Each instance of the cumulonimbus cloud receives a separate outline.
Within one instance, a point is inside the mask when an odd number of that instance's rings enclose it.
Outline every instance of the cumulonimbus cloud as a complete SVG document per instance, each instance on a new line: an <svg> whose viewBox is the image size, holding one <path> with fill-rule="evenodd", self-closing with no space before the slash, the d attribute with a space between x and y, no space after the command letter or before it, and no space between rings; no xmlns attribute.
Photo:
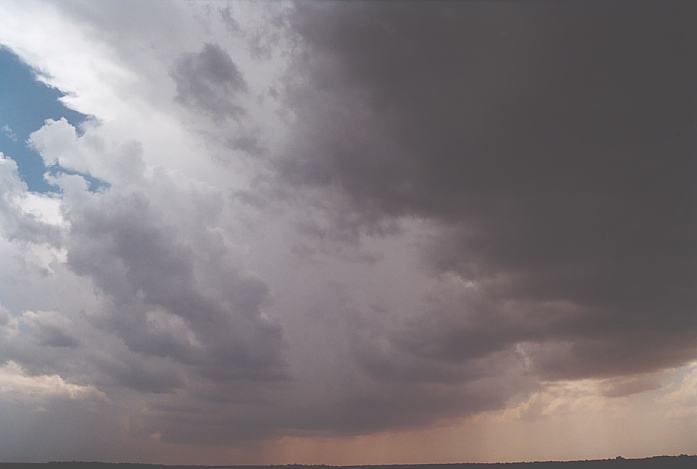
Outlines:
<svg viewBox="0 0 697 469"><path fill-rule="evenodd" d="M30 194L12 160L0 158L0 249L7 275L0 277L0 356L7 376L26 387L47 382L65 396L78 389L97 389L107 398L95 412L106 422L129 422L113 430L148 444L232 445L296 435L352 435L416 427L513 405L521 412L536 403L592 393L591 402L660 389L660 372L694 359L697 333L695 169L694 8L682 3L680 13L636 3L630 16L618 2L608 5L481 3L299 3L285 6L148 4L132 19L121 4L106 4L107 16L82 3L43 5L7 2L0 10L9 19L0 39L43 74L41 79L70 93L65 102L93 117L76 128L65 120L48 120L28 141L50 166L53 194ZM47 402L43 421L58 426L69 403ZM34 24L50 24L61 33L61 42ZM601 380L579 391L573 379ZM93 414L75 416L82 426Z"/></svg>

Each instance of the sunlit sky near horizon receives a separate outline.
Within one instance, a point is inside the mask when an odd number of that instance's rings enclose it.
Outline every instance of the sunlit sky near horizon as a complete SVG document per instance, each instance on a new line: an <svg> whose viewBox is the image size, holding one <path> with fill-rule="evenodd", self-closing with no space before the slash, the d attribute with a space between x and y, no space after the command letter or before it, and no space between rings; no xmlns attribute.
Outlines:
<svg viewBox="0 0 697 469"><path fill-rule="evenodd" d="M94 460L194 464L377 464L580 459L697 453L697 28L697 3L621 1L333 2L7 0L0 2L0 461Z"/></svg>

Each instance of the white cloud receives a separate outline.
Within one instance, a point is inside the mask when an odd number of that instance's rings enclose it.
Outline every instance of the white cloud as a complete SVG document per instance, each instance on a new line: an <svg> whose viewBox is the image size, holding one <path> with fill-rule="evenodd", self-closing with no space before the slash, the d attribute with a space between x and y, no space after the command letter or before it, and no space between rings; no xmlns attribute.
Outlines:
<svg viewBox="0 0 697 469"><path fill-rule="evenodd" d="M0 398L26 399L47 398L83 399L91 397L103 397L102 393L91 385L80 385L67 382L59 375L28 375L20 365L12 361L9 361L0 367Z"/></svg>
<svg viewBox="0 0 697 469"><path fill-rule="evenodd" d="M11 140L15 142L17 141L17 137L14 131L9 125L6 124L1 127L0 128L0 133L1 133Z"/></svg>

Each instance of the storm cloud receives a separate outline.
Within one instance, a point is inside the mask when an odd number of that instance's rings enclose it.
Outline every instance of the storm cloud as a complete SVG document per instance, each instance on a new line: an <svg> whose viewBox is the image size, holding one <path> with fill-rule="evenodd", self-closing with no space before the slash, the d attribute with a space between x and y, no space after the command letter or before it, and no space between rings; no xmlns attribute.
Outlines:
<svg viewBox="0 0 697 469"><path fill-rule="evenodd" d="M27 146L42 158L51 192L30 192L11 155L0 156L0 410L16 405L11 415L51 451L74 458L113 458L176 462L268 462L288 462L287 446L339 441L360 449L360 438L399 438L453 425L486 448L487 430L532 422L567 447L551 420L608 413L613 422L655 421L658 409L675 414L674 434L690 435L697 341L697 7L688 2L510 2L302 2L275 4L183 2L102 4L99 11L88 2L45 3L26 1L1 5L0 43L15 51L43 82L66 93L62 102L89 117L79 125L54 117L27 135ZM36 459L32 446L14 439L0 444L0 451L18 459ZM62 421L74 426L75 435L51 437ZM538 457L522 439L517 459ZM634 421L616 411L624 405L637 413ZM99 431L119 444L92 441Z"/></svg>
<svg viewBox="0 0 697 469"><path fill-rule="evenodd" d="M295 65L309 84L291 89L288 100L299 117L290 155L278 163L284 176L298 183L344 193L366 229L385 219L411 217L429 220L441 228L423 254L435 274L451 272L472 285L471 292L425 312L421 322L392 339L409 352L441 361L460 361L527 343L535 367L542 376L574 378L641 372L678 364L694 357L697 328L697 236L695 130L697 64L693 56L695 7L681 2L669 10L651 2L574 4L491 2L435 2L426 8L414 2L357 4L301 4L291 21L309 50Z"/></svg>

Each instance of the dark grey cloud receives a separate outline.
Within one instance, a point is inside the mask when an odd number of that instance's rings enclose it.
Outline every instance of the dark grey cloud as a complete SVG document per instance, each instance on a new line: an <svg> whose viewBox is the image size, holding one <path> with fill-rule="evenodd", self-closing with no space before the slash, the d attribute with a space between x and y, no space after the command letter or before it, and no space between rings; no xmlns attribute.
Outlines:
<svg viewBox="0 0 697 469"><path fill-rule="evenodd" d="M79 340L74 337L69 333L57 326L49 324L38 325L36 335L41 345L52 347L62 347L73 348L79 346Z"/></svg>
<svg viewBox="0 0 697 469"><path fill-rule="evenodd" d="M207 43L200 52L184 55L176 61L170 73L176 84L177 90L177 100L184 105L209 114L216 119L231 117L235 118L246 114L243 108L239 103L238 97L247 91L247 85L243 76L239 69L227 52L218 45Z"/></svg>
<svg viewBox="0 0 697 469"><path fill-rule="evenodd" d="M444 304L437 302L415 324L393 332L390 339L406 353L440 362L462 362L524 344L537 373L554 378L609 376L647 371L679 364L697 355L697 139L697 64L695 57L697 7L688 2L607 2L462 2L353 2L320 4L301 2L291 22L305 46L292 73L302 77L289 84L288 101L297 118L294 134L279 168L287 183L344 194L365 231L391 218L414 217L428 220L442 229L424 253L435 274L450 272L476 284L476 291Z"/></svg>
<svg viewBox="0 0 697 469"><path fill-rule="evenodd" d="M236 389L222 388L231 399L220 400L211 395L202 395L197 399L170 403L161 401L154 403L147 417L152 430L159 430L167 441L193 444L239 444L252 440L266 439L283 435L329 435L340 436L364 434L398 428L416 428L439 419L464 416L487 410L501 409L511 397L532 390L529 379L502 379L490 376L472 380L458 385L430 382L366 380L358 373L351 379L341 378L342 386L319 379L312 383L311 397L301 397L282 389L257 388L253 391L256 396L254 400L234 400L240 393Z"/></svg>
<svg viewBox="0 0 697 469"><path fill-rule="evenodd" d="M171 392L183 385L183 380L171 367L163 366L163 362L147 362L136 356L125 357L120 360L109 359L103 360L99 364L99 371L104 374L104 382L110 386L123 387L146 393L162 393Z"/></svg>
<svg viewBox="0 0 697 469"><path fill-rule="evenodd" d="M177 226L175 219L164 218L156 198L141 192L123 193L107 192L82 203L78 201L67 213L72 227L68 239L68 264L78 273L91 279L99 290L109 298L112 305L103 317L101 326L118 334L132 351L154 357L164 357L192 367L202 376L217 380L242 379L279 379L284 373L282 333L278 325L261 314L268 295L268 288L261 280L239 271L226 260L226 248L221 239L208 231L206 221L194 225L191 232ZM199 214L210 223L215 219L217 199L190 193L184 197L196 206ZM171 182L165 184L170 197L176 197L177 190ZM200 236L199 243L191 240Z"/></svg>

